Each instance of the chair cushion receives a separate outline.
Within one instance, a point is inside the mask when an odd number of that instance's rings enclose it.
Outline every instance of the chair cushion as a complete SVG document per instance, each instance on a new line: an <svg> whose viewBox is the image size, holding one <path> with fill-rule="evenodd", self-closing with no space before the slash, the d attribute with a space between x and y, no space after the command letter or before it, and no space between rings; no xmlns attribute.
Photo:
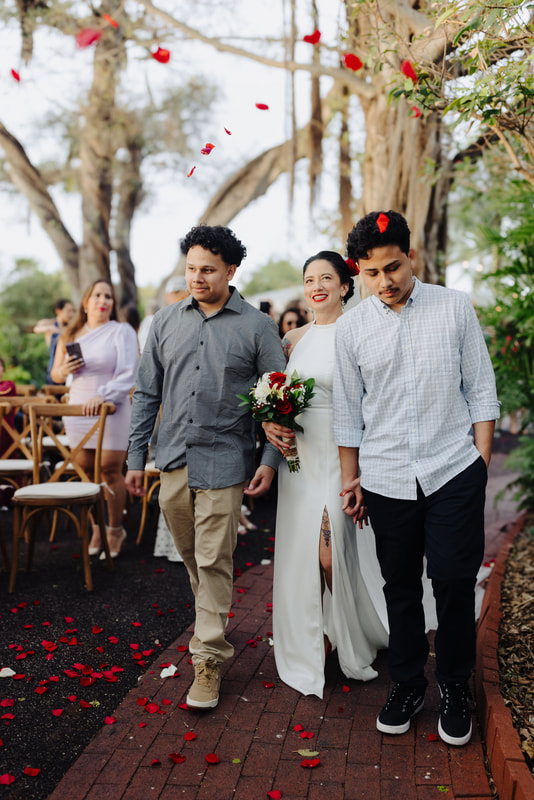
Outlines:
<svg viewBox="0 0 534 800"><path fill-rule="evenodd" d="M42 448L55 448L57 445L53 438L49 436L44 436L42 442ZM59 434L56 438L63 446L68 447L69 443L68 436L64 434Z"/></svg>
<svg viewBox="0 0 534 800"><path fill-rule="evenodd" d="M160 470L159 469L155 467L155 461L153 460L148 462L147 462L145 466L145 472L153 473L155 474L159 474Z"/></svg>
<svg viewBox="0 0 534 800"><path fill-rule="evenodd" d="M22 501L39 499L48 500L56 499L58 500L73 501L77 498L82 499L93 497L97 497L101 489L99 484L83 482L66 482L62 483L58 482L54 483L33 484L19 489L14 493L13 499Z"/></svg>
<svg viewBox="0 0 534 800"><path fill-rule="evenodd" d="M0 459L0 474L9 474L15 472L33 472L33 460L25 459Z"/></svg>

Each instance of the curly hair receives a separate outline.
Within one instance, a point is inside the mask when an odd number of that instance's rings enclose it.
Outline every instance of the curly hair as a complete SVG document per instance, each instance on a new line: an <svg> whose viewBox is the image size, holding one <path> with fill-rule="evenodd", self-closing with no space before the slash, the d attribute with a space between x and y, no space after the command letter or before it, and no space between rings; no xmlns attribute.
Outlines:
<svg viewBox="0 0 534 800"><path fill-rule="evenodd" d="M246 248L242 243L229 228L222 226L212 226L201 224L192 228L181 241L180 246L181 252L186 255L191 247L198 246L210 251L216 255L220 255L224 263L229 266L234 265L239 266L247 254Z"/></svg>
<svg viewBox="0 0 534 800"><path fill-rule="evenodd" d="M410 231L403 215L392 210L385 212L378 211L372 212L360 219L348 235L346 248L348 256L356 261L368 259L370 251L375 248L390 245L397 245L404 254L409 255L410 245ZM381 214L388 219L385 229L378 226L377 221Z"/></svg>
<svg viewBox="0 0 534 800"><path fill-rule="evenodd" d="M313 261L324 260L329 262L335 270L339 277L341 284L348 284L348 289L343 299L346 303L354 294L354 280L345 259L338 253L334 251L320 251L306 260L303 267L303 277L305 276L307 268Z"/></svg>

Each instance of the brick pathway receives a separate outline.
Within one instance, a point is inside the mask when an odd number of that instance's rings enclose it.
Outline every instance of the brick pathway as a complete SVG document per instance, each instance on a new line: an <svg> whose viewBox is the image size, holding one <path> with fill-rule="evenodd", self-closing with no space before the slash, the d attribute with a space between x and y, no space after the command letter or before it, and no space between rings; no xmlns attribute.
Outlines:
<svg viewBox="0 0 534 800"><path fill-rule="evenodd" d="M268 797L268 791L278 790L284 800L424 800L436 798L481 800L492 796L485 768L483 750L477 729L469 746L453 749L436 739L439 699L433 676L432 654L428 666L429 687L423 710L408 733L399 737L379 734L375 725L376 714L386 698L389 684L384 652L377 658L378 678L367 684L346 679L339 670L335 655L328 660L325 699L302 696L278 680L270 641L272 565L251 567L235 584L233 614L228 631L237 656L224 667L221 700L215 711L202 713L180 708L193 676L188 653L178 650L190 639L187 631L164 653L115 711L116 723L104 726L59 784L48 800L148 800L254 800ZM496 516L492 506L492 497L503 481L502 459L495 458L488 494L488 556L492 556L504 534L507 506ZM319 751L320 764L312 769L301 766L304 757L297 750ZM161 664L174 663L180 673L171 678L160 679ZM162 713L150 713L137 701L143 698L158 705ZM168 755L178 753L186 757L184 763L173 763ZM214 752L220 763L208 765L204 757ZM301 738L295 726L312 733L313 738ZM188 731L197 734L194 740L183 740Z"/></svg>

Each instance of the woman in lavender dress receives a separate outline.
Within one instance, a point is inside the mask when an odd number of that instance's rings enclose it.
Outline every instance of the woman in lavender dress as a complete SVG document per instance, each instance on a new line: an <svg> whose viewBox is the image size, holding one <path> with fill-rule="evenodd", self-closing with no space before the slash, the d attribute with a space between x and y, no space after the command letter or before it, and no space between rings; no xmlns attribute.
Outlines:
<svg viewBox="0 0 534 800"><path fill-rule="evenodd" d="M122 473L127 447L131 408L129 395L135 383L139 359L139 353L136 333L128 323L117 323L116 306L112 284L105 280L97 280L85 291L76 318L59 340L51 373L53 380L62 383L73 377L68 399L71 403L83 405L86 418L65 417L65 429L71 446L76 446L93 424L91 417L98 414L102 403L107 401L115 404L117 410L106 426L102 454L102 476L105 484L109 526L107 532L111 555L116 558L127 535L122 526L126 495L126 490ZM94 462L96 436L88 441L78 458L81 467L90 471ZM94 526L88 553L95 556L101 549L100 527ZM77 342L81 347L83 359L68 355L66 345L70 342Z"/></svg>

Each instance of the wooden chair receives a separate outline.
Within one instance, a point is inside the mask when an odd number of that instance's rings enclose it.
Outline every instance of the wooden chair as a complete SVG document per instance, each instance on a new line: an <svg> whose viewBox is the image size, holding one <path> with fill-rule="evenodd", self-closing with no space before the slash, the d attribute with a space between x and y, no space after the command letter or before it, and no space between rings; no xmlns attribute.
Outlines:
<svg viewBox="0 0 534 800"><path fill-rule="evenodd" d="M53 398L23 397L16 396L9 399L11 409L15 408L23 411L22 424L22 430L18 431L15 426L11 425L3 414L0 418L0 428L7 436L10 442L0 459L0 481L6 481L16 489L25 483L32 479L34 468L30 439L30 422L27 409L32 403L41 404L46 401L52 401Z"/></svg>
<svg viewBox="0 0 534 800"><path fill-rule="evenodd" d="M29 384L16 384L16 395L19 396L28 398L29 397L35 395L36 389L35 385Z"/></svg>
<svg viewBox="0 0 534 800"><path fill-rule="evenodd" d="M139 545L142 539L147 515L148 507L155 490L160 486L160 470L156 468L153 461L146 463L144 474L143 485L146 493L141 497L142 509L136 544ZM152 523L153 527L157 521L159 513L159 505L153 519Z"/></svg>
<svg viewBox="0 0 534 800"><path fill-rule="evenodd" d="M116 410L112 403L104 403L91 428L76 447L67 447L58 439L53 426L53 418L59 416L83 416L83 406L54 403L30 404L29 409L34 468L33 483L16 491L12 501L14 509L12 561L8 592L14 591L17 573L19 546L21 538L26 540L26 572L30 569L33 554L36 523L39 514L50 509L57 510L66 515L74 524L77 533L82 542L82 554L86 589L91 592L93 586L88 548L90 536L90 513L100 526L103 547L108 568L115 569L110 555L106 532L103 490L101 484L101 454L106 418ZM40 484L38 465L42 457L42 440L46 436L56 439L56 446L62 457L64 463L57 466L46 482ZM95 451L94 475L92 479L76 462L77 455L96 432L97 444ZM81 480L75 482L61 480L71 466ZM79 520L71 506L79 507Z"/></svg>
<svg viewBox="0 0 534 800"><path fill-rule="evenodd" d="M63 400L64 402L64 397L69 394L70 387L63 384L46 384L41 387L41 392L46 396L51 396L58 400Z"/></svg>

